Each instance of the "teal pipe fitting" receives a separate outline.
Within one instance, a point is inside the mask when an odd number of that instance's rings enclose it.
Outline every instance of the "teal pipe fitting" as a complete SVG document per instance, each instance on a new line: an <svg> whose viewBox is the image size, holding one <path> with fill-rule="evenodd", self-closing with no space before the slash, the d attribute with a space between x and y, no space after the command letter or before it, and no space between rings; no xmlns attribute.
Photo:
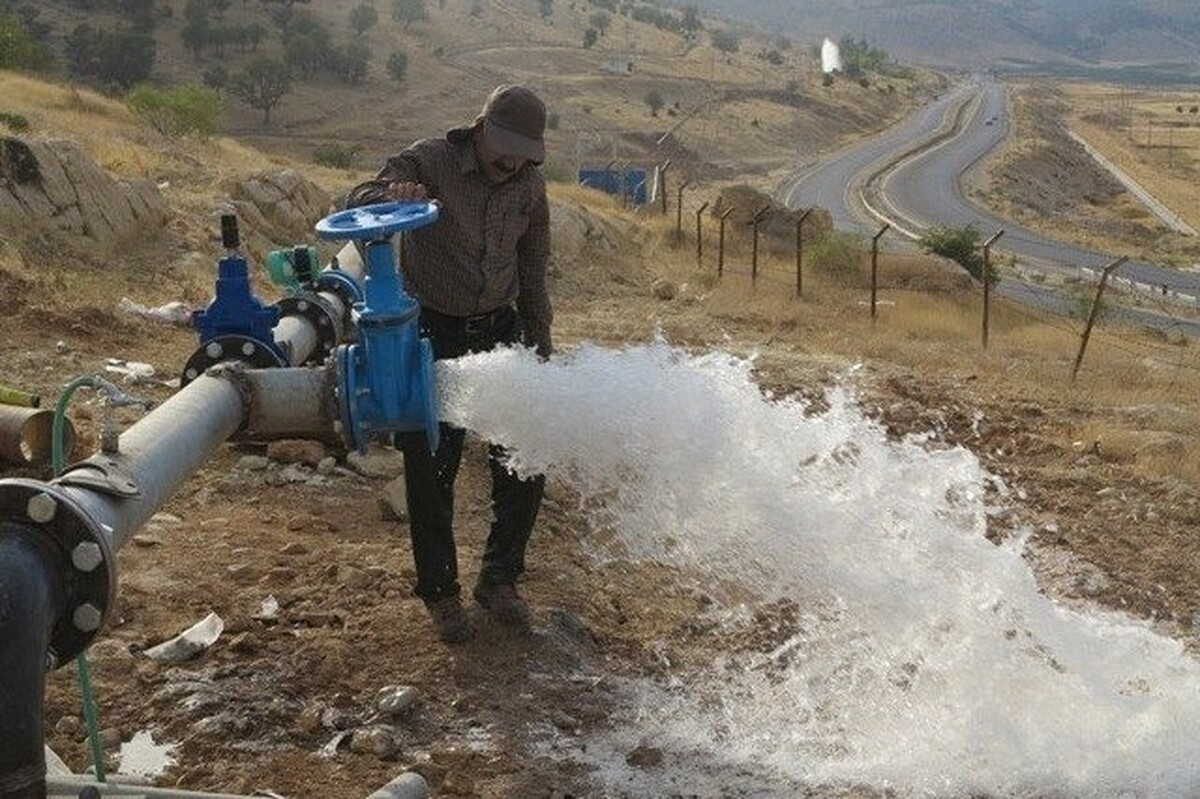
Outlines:
<svg viewBox="0 0 1200 799"><path fill-rule="evenodd" d="M363 453L374 434L424 430L431 450L437 449L439 437L431 342L419 335L419 304L407 293L395 259L392 234L417 229L436 222L439 208L430 202L400 202L366 206L336 213L321 220L316 227L317 234L324 239L366 241L364 300L353 308L359 332L358 343L338 347L334 354L335 381L343 438L351 448Z"/></svg>

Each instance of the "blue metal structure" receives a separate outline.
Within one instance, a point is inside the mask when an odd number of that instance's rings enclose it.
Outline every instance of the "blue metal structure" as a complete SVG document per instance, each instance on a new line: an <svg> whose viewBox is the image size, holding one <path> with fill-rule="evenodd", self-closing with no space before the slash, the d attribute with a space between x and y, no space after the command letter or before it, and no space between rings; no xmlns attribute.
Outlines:
<svg viewBox="0 0 1200 799"><path fill-rule="evenodd" d="M359 335L358 343L339 346L334 353L335 381L343 437L351 447L363 453L375 433L425 430L431 450L437 448L439 436L434 379L432 345L419 335L419 305L404 289L403 279L397 267L392 237L396 233L417 229L437 221L438 206L427 202L382 203L339 212L320 220L316 227L317 235L324 239L365 241L365 300L354 308Z"/></svg>
<svg viewBox="0 0 1200 799"><path fill-rule="evenodd" d="M199 334L200 346L185 367L181 381L184 385L212 364L230 358L242 360L259 367L288 366L288 355L275 343L272 331L280 316L280 308L263 303L254 293L249 278L248 263L238 250L240 244L236 216L224 215L221 220L222 240L228 254L219 261L214 298L206 308L198 310L193 314L193 325Z"/></svg>
<svg viewBox="0 0 1200 799"><path fill-rule="evenodd" d="M647 170L640 168L620 169L590 169L580 168L579 173L579 185L597 189L616 196L623 196L633 203L639 205L645 205L648 201Z"/></svg>

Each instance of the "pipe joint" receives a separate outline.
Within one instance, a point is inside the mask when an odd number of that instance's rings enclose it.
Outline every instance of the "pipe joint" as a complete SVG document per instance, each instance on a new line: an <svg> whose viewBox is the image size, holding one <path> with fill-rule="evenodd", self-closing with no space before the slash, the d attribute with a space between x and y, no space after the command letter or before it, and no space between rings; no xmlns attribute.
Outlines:
<svg viewBox="0 0 1200 799"><path fill-rule="evenodd" d="M54 619L46 663L48 670L71 660L86 648L102 625L117 588L116 559L104 526L98 523L58 484L47 484L25 479L0 479L0 522L11 522L12 526L0 526L0 530L25 529L34 531L40 540L57 554L54 567L66 593L58 618Z"/></svg>

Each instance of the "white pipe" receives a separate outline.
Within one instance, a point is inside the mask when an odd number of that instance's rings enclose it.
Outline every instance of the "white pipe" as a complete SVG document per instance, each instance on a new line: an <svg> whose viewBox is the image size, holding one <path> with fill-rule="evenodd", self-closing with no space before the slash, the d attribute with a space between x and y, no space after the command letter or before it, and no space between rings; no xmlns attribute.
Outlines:
<svg viewBox="0 0 1200 799"><path fill-rule="evenodd" d="M332 420L336 419L330 370L291 368L252 370L234 362L217 367L193 381L119 436L119 452L95 454L57 480L60 489L78 501L94 520L103 525L114 552L122 546L126 538L142 526L189 479L223 442L244 426L251 437L264 439L291 438L336 439ZM116 494L96 489L93 481L105 474L118 478ZM123 488L137 491L131 496Z"/></svg>

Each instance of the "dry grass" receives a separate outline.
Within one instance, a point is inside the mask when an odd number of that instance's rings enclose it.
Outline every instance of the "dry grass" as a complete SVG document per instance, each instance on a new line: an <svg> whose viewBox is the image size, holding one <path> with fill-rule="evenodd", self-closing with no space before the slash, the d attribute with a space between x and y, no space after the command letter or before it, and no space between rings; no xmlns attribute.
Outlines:
<svg viewBox="0 0 1200 799"><path fill-rule="evenodd" d="M865 254L839 276L812 270L805 274L803 298L794 294L794 259L762 257L757 285L751 286L746 248L731 244L726 264L737 263L719 282L715 278L715 241L702 269L696 266L693 238L689 235L683 247L674 246L674 221L656 216L643 221L649 237L640 256L664 277L699 288L693 293L716 326L736 324L760 341L851 361L866 360L898 365L933 379L958 383L969 378L979 393L1071 408L1079 423L1065 433L1064 445L1096 449L1110 462L1121 462L1145 477L1171 477L1200 485L1200 347L1187 343L1170 345L1148 332L1103 323L1093 331L1078 378L1071 380L1084 323L999 301L990 307L988 348L982 348L982 301L980 288L947 271L943 262L921 256L885 255L880 258L880 283L921 285L910 289L880 288L875 320L870 317L869 260Z"/></svg>
<svg viewBox="0 0 1200 799"><path fill-rule="evenodd" d="M1070 119L1072 128L1151 193L1155 197L1194 228L1200 228L1200 216L1197 212L1200 191L1197 187L1197 179L1200 175L1200 112L1193 114L1189 111L1198 103L1195 93L1086 84L1066 84L1062 87L1072 103Z"/></svg>

